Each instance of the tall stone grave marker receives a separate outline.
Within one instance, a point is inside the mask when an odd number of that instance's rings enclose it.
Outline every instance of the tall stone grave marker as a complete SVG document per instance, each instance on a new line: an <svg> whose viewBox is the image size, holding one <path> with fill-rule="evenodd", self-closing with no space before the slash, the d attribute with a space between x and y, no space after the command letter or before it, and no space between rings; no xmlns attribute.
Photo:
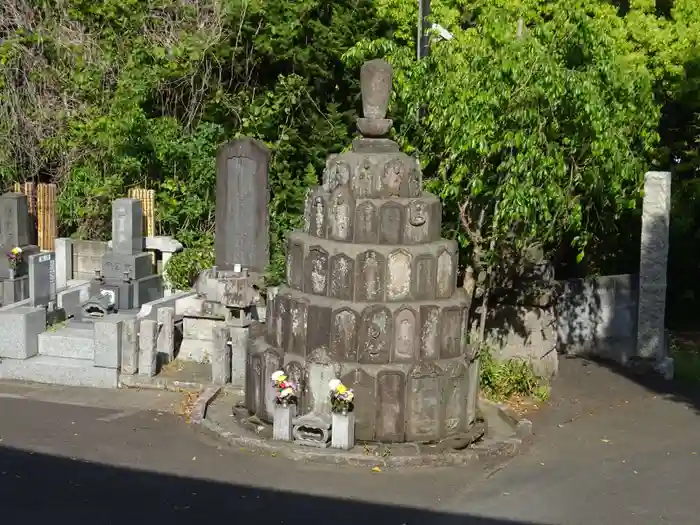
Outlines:
<svg viewBox="0 0 700 525"><path fill-rule="evenodd" d="M9 279L9 262L6 254L15 247L21 247L25 257L38 252L38 247L30 245L29 232L29 218L27 198L24 194L11 192L0 196L0 279ZM18 270L18 276L24 274L26 270L26 264L21 264Z"/></svg>
<svg viewBox="0 0 700 525"><path fill-rule="evenodd" d="M56 282L56 257L54 252L46 252L28 256L29 297L31 306L45 306L55 301L57 289Z"/></svg>
<svg viewBox="0 0 700 525"><path fill-rule="evenodd" d="M637 339L637 357L662 359L666 357L664 334L664 325L667 282L667 263L669 247L671 172L648 172L645 176L640 258Z"/></svg>
<svg viewBox="0 0 700 525"><path fill-rule="evenodd" d="M231 141L220 149L217 156L216 215L215 248L216 266L218 270L231 271L238 265L252 273L263 274L269 261L267 204L269 200L268 171L270 153L265 144L250 138Z"/></svg>
<svg viewBox="0 0 700 525"><path fill-rule="evenodd" d="M106 279L118 279L127 278L136 280L152 274L152 261L150 255L143 251L143 217L141 203L138 199L122 198L113 201L112 210L112 249L104 255L102 262L102 277Z"/></svg>

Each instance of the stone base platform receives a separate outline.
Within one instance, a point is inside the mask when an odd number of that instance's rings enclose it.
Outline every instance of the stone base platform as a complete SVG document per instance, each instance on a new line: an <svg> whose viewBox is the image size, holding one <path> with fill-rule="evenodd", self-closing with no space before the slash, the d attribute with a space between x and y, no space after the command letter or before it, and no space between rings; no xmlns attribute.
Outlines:
<svg viewBox="0 0 700 525"><path fill-rule="evenodd" d="M437 444L397 443L393 444L371 443L359 443L350 451L306 447L292 443L271 440L271 426L262 422L255 425L254 419L244 422L235 416L243 402L243 398L229 391L221 391L208 407L205 416L200 425L238 449L268 456L328 464L353 466L367 468L382 468L460 466L488 459L495 459L513 456L523 449L531 432L532 427L530 421L519 419L502 406L486 400L480 400L479 405L483 418L480 428L485 429L485 433L479 441L460 450L452 448L461 446L448 440Z"/></svg>
<svg viewBox="0 0 700 525"><path fill-rule="evenodd" d="M59 385L101 388L116 388L118 384L118 371L114 369L95 367L92 359L82 359L44 355L38 355L27 359L13 359L3 358L0 362L0 377L4 380L18 380Z"/></svg>

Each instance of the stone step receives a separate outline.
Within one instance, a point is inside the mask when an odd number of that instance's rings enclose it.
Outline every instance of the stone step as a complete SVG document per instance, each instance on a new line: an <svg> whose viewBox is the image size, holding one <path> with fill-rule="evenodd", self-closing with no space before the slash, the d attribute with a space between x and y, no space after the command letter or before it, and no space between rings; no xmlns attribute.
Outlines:
<svg viewBox="0 0 700 525"><path fill-rule="evenodd" d="M88 360L92 361L94 358L94 328L89 330L73 327L64 327L54 331L49 331L39 334L38 339L38 349L40 355L47 356Z"/></svg>
<svg viewBox="0 0 700 525"><path fill-rule="evenodd" d="M118 388L118 370L94 367L92 360L70 358L40 355L31 358L23 360L13 359L3 359L0 363L0 379L27 381L48 384L102 388Z"/></svg>
<svg viewBox="0 0 700 525"><path fill-rule="evenodd" d="M176 358L185 361L191 361L199 363L211 363L211 359L213 350L213 340L183 339Z"/></svg>

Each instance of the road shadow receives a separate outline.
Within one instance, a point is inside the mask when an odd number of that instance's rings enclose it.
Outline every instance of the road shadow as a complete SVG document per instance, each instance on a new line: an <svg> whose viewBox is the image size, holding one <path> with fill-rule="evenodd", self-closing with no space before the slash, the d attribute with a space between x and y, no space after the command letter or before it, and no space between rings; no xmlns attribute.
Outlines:
<svg viewBox="0 0 700 525"><path fill-rule="evenodd" d="M80 461L5 447L0 447L0 499L4 523L40 523L50 520L57 523L144 524L206 523L210 520L226 520L220 523L249 524L292 524L415 525L421 524L506 525L527 525L522 522L443 513L426 510L330 498L194 479ZM291 471L281 466L280 476L296 475ZM338 490L342 491L342 474L338 479Z"/></svg>

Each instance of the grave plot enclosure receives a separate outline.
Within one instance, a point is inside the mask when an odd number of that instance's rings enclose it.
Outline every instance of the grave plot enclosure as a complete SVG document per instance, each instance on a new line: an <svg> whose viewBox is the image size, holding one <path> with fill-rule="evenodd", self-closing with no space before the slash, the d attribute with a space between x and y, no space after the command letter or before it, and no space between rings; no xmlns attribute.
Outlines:
<svg viewBox="0 0 700 525"><path fill-rule="evenodd" d="M436 196L423 191L420 167L416 159L400 152L397 144L386 138L393 122L385 117L391 84L391 66L383 61L371 61L362 68L363 118L357 122L363 137L354 140L351 152L329 156L321 185L308 193L304 229L289 235L287 259L287 285L279 289L275 297L269 297L265 334L251 339L248 351L246 394L248 410L270 422L275 400L269 377L279 367L301 385L298 427L324 428L323 422L331 420L327 381L336 377L355 390L356 436L358 440L394 442L413 441L428 442L467 432L475 419L478 373L478 364L467 342L470 301L456 285L457 243L441 238L441 203Z"/></svg>

